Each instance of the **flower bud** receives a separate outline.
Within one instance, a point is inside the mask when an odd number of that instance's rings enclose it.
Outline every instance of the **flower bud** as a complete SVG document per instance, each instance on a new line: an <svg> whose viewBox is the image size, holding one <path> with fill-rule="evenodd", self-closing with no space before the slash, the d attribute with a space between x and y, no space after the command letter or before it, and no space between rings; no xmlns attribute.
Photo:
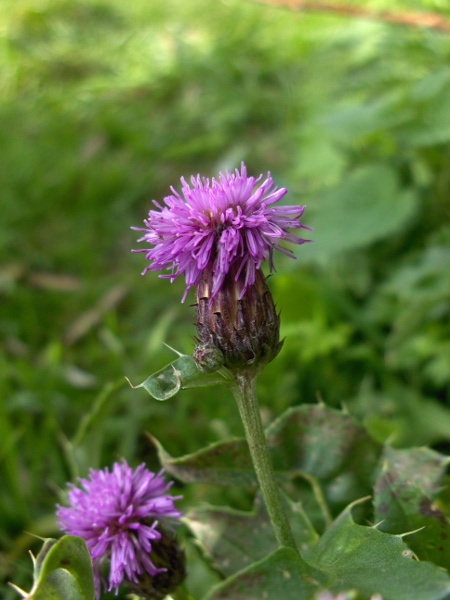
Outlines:
<svg viewBox="0 0 450 600"><path fill-rule="evenodd" d="M140 597L149 600L161 600L176 589L184 580L186 576L185 559L185 553L180 547L174 535L160 527L159 530L162 535L161 539L152 541L152 547L151 556L153 564L161 571L153 576L146 572L137 577L137 582L135 583L128 581L128 587Z"/></svg>
<svg viewBox="0 0 450 600"><path fill-rule="evenodd" d="M283 345L279 340L279 330L280 320L264 274L259 268L255 274L255 284L246 287L245 277L233 271L227 274L218 293L212 297L213 276L211 272L206 270L197 288L197 317L198 345L194 355L204 353L207 348L210 352L219 350L223 357L223 365L233 372L250 372L255 375L261 371L265 365L275 358Z"/></svg>

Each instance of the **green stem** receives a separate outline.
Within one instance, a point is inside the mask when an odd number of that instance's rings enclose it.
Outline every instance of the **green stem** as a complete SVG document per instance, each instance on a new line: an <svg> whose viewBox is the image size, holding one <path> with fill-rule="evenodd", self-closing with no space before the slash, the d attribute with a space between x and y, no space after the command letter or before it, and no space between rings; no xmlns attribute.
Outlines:
<svg viewBox="0 0 450 600"><path fill-rule="evenodd" d="M240 411L251 456L259 484L279 546L286 546L297 550L295 542L280 493L262 424L256 392L256 381L254 377L243 375L235 375L236 385L232 388Z"/></svg>

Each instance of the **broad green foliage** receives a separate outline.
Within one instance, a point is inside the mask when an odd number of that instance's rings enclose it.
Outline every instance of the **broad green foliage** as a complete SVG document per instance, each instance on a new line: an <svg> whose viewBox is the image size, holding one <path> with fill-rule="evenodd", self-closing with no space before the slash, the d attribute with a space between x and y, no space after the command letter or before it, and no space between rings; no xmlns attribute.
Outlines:
<svg viewBox="0 0 450 600"><path fill-rule="evenodd" d="M65 535L59 540L46 539L41 550L33 561L34 565L34 578L32 590L26 596L26 600L94 600L95 596L94 589L94 581L92 567L92 561L88 550L85 541L78 537Z"/></svg>
<svg viewBox="0 0 450 600"><path fill-rule="evenodd" d="M272 600L283 598L287 600L312 600L314 592L319 588L310 574L314 570L305 569L305 564L291 548L280 548L264 559L244 569L215 588L203 600L258 600L262 597Z"/></svg>
<svg viewBox="0 0 450 600"><path fill-rule="evenodd" d="M188 524L220 571L229 577L207 598L252 598L264 597L276 599L276 588L284 590L286 599L296 598L296 591L303 598L312 600L319 589L328 589L337 593L347 590L356 590L358 598L367 599L374 593L380 593L385 600L406 600L413 598L420 600L437 600L447 598L450 591L450 576L430 562L421 562L400 535L392 535L381 532L375 527L356 525L352 518L350 505L330 526L317 543L313 535L305 535L305 528L297 529L298 514L290 513L298 545L305 560L284 557L285 562L276 559L292 550L277 551L273 550L274 554L267 554L275 547L275 541L267 530L267 520L258 518L261 514L234 514L228 511L204 511L190 515ZM266 557L262 558L265 549Z"/></svg>
<svg viewBox="0 0 450 600"><path fill-rule="evenodd" d="M371 494L373 500L353 506L355 523L347 522L351 537L373 531L371 541L397 552L400 534L424 528L401 539L420 560L410 562L417 573L429 563L449 569L448 521L450 513L449 477L443 475L450 444L450 181L450 35L432 28L405 26L324 12L300 12L244 0L164 0L1 0L0 7L0 161L1 168L0 287L0 598L18 600L7 581L31 589L28 549L39 551L28 531L49 539L58 536L53 509L66 482L123 457L137 465L145 459L156 471L160 464L143 441L143 430L158 437L161 462L179 481L187 512L205 501L220 507L230 502L241 515L256 487L236 408L225 385L183 390L169 402L155 402L142 390L131 390L122 376L141 382L149 373L164 374L164 387L147 384L164 399L183 386L168 363L173 360L163 341L190 356L193 348L193 295L181 306L183 283L158 279L156 274L140 278L144 256L129 254L139 235L128 228L141 225L154 199L160 201L183 176L200 173L211 176L244 160L253 174L270 170L277 185L288 188L287 203L307 205L304 222L314 227L313 243L295 249L297 262L276 256L276 273L268 280L281 315L282 352L261 375L257 386L266 425L294 406L267 429L279 479L293 506L301 507L300 530L308 519L313 536L326 536L339 514L354 501ZM449 3L436 0L351 0L352 7L376 11L429 11L450 22ZM185 595L196 600L207 595L210 570L194 552ZM299 562L283 549L270 556L251 555L252 582L282 561ZM293 574L295 586L309 594L312 589ZM281 574L271 590L290 583ZM214 594L227 594L227 582Z"/></svg>
<svg viewBox="0 0 450 600"><path fill-rule="evenodd" d="M407 540L409 546L415 552L419 559L433 562L450 570L450 520L435 501L445 470L449 463L449 459L426 448L415 448L408 451L391 449L387 447L384 454L381 472L375 485L375 520L380 522L379 529L398 534L407 531L418 531Z"/></svg>
<svg viewBox="0 0 450 600"><path fill-rule="evenodd" d="M394 170L381 163L363 167L355 171L338 187L323 194L318 205L313 210L308 221L315 230L314 243L307 251L308 259L323 260L332 257L337 253L357 249L394 235L405 227L417 213L418 201L417 196L411 190L402 190L398 184Z"/></svg>
<svg viewBox="0 0 450 600"><path fill-rule="evenodd" d="M365 469L366 491L370 488L370 481L375 482L373 504L375 509L373 526L356 524L352 515L362 503L356 498L363 489L354 482L346 491L348 505L319 536L302 501L295 503L288 501L289 514L297 544L303 558L283 570L278 561L282 551L275 552L276 544L266 515L258 499L253 514L214 508L193 510L187 517L187 524L216 567L227 579L214 590L208 598L276 598L276 588L283 589L283 597L294 599L297 589L300 598L313 599L318 589L328 589L336 593L347 590L357 591L357 597L365 600L377 592L386 600L442 600L450 594L448 547L449 526L447 516L432 502L444 475L448 459L437 453L423 448L396 450L386 446L383 450L376 444L344 414L318 406L304 406L289 411L268 429L275 465L278 471L282 464L272 438L276 431L285 441L289 435L299 440L300 453L292 455L280 481L295 477L295 463L309 481L315 475L317 479L314 491L329 514L337 514L334 493L340 498L341 482ZM195 467L199 481L218 485L219 481L212 473L215 460L218 474L224 468L223 457L210 448L202 453L209 452L209 471L201 469L201 453L177 461L168 459L160 447L160 456L166 468L182 476L187 473L195 481ZM231 483L225 474L221 484ZM230 442L230 446L236 451L236 442ZM332 472L332 483L327 479Z"/></svg>
<svg viewBox="0 0 450 600"><path fill-rule="evenodd" d="M305 562L290 549L277 550L266 558L238 572L212 591L204 600L241 600L265 598L269 600L277 600L281 597L290 600L313 600L320 589L326 589L336 593L352 590L358 600L368 600L376 592L385 600L444 600L450 594L450 576L431 563L417 561L400 537L381 533L374 528L364 527L354 524L349 508L329 528L313 551L309 553Z"/></svg>
<svg viewBox="0 0 450 600"><path fill-rule="evenodd" d="M322 404L317 405L305 405L289 409L274 422L267 430L269 444L272 449L274 462L276 469L287 473L293 478L306 476L306 482L311 483L314 479L323 491L327 502L334 514L356 498L365 496L370 493L373 480L373 471L377 463L381 449L379 444L371 439L364 430L345 412L331 409Z"/></svg>
<svg viewBox="0 0 450 600"><path fill-rule="evenodd" d="M370 438L365 431L356 424L350 416L340 411L330 409L323 405L305 405L288 410L266 430L275 468L281 482L287 483L290 490L294 489L319 528L329 521L329 512L336 514L350 502L371 493L374 477L382 447ZM212 445L188 456L177 458L171 457L159 442L155 441L161 462L168 472L185 482L196 482L227 486L236 485L254 485L255 479L246 440L234 440Z"/></svg>
<svg viewBox="0 0 450 600"><path fill-rule="evenodd" d="M256 485L256 479L245 438L235 439L229 441L216 443L194 453L178 458L173 458L153 436L149 436L150 441L157 447L160 462L168 472L183 482L188 483L192 482L212 484L224 486L241 485Z"/></svg>
<svg viewBox="0 0 450 600"><path fill-rule="evenodd" d="M266 511L258 495L253 513L241 512L229 509L211 508L203 507L189 512L186 521L194 535L201 543L207 554L211 556L217 569L225 576L230 576L256 562L265 558L268 554L277 549L277 543ZM303 510L301 503L293 503L286 498L286 503L296 542L302 553L311 549L317 544L319 537Z"/></svg>
<svg viewBox="0 0 450 600"><path fill-rule="evenodd" d="M384 600L435 600L447 598L450 592L450 575L431 563L418 561L401 536L395 536L383 533L372 527L357 525L352 521L350 507L337 519L325 533L318 544L307 558L312 565L322 569L328 577L327 587L336 592L345 589L357 589L362 598L368 598L375 592L381 594Z"/></svg>

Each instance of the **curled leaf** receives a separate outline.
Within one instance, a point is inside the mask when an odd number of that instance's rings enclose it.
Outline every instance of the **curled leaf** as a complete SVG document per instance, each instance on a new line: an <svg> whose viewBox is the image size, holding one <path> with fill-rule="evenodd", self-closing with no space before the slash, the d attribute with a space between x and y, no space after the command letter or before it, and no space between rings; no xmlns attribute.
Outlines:
<svg viewBox="0 0 450 600"><path fill-rule="evenodd" d="M229 379L228 372L224 367L213 372L202 372L198 367L196 362L192 356L184 355L181 354L177 359L165 367L148 377L145 381L138 385L131 387L138 388L143 387L154 399L161 401L165 401L177 394L180 390L184 389L209 386L228 383Z"/></svg>
<svg viewBox="0 0 450 600"><path fill-rule="evenodd" d="M60 540L46 539L42 548L36 558L32 557L34 568L34 580L32 589L28 594L12 584L13 588L26 600L94 600L95 594L93 573L91 556L84 540L75 536L65 535Z"/></svg>

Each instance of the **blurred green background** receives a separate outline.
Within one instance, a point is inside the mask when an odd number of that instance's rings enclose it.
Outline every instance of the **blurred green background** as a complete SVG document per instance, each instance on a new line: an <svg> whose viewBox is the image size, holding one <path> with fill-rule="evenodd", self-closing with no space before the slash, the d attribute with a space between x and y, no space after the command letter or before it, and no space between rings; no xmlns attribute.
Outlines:
<svg viewBox="0 0 450 600"><path fill-rule="evenodd" d="M243 433L234 402L225 388L185 391L167 403L157 403L142 390L131 390L123 376L137 384L175 357L163 342L187 354L193 350L193 296L182 306L183 281L171 285L154 274L139 276L147 261L129 250L139 247L130 226L140 226L155 198L159 201L191 173L214 176L245 161L251 174L271 172L277 185L288 188L287 204L307 204L304 222L314 228L313 243L295 249L297 261L276 256L277 272L269 281L282 317L283 352L260 377L260 399L267 424L285 408L303 402L343 406L369 429L375 439L401 447L428 444L444 452L450 448L450 32L320 12L301 12L239 0L83 0L2 0L0 7L0 258L0 595L8 600L18 597L5 583L10 580L27 589L32 577L27 549L40 547L26 532L55 537L54 508L66 481L124 457L134 466L143 460L157 470L157 459L143 432L152 432L174 456L200 449L205 444ZM345 4L374 12L433 12L450 21L450 7L441 0L351 0ZM241 491L182 487L185 508L201 500L246 507L246 496ZM190 593L200 595L214 578L190 548Z"/></svg>

